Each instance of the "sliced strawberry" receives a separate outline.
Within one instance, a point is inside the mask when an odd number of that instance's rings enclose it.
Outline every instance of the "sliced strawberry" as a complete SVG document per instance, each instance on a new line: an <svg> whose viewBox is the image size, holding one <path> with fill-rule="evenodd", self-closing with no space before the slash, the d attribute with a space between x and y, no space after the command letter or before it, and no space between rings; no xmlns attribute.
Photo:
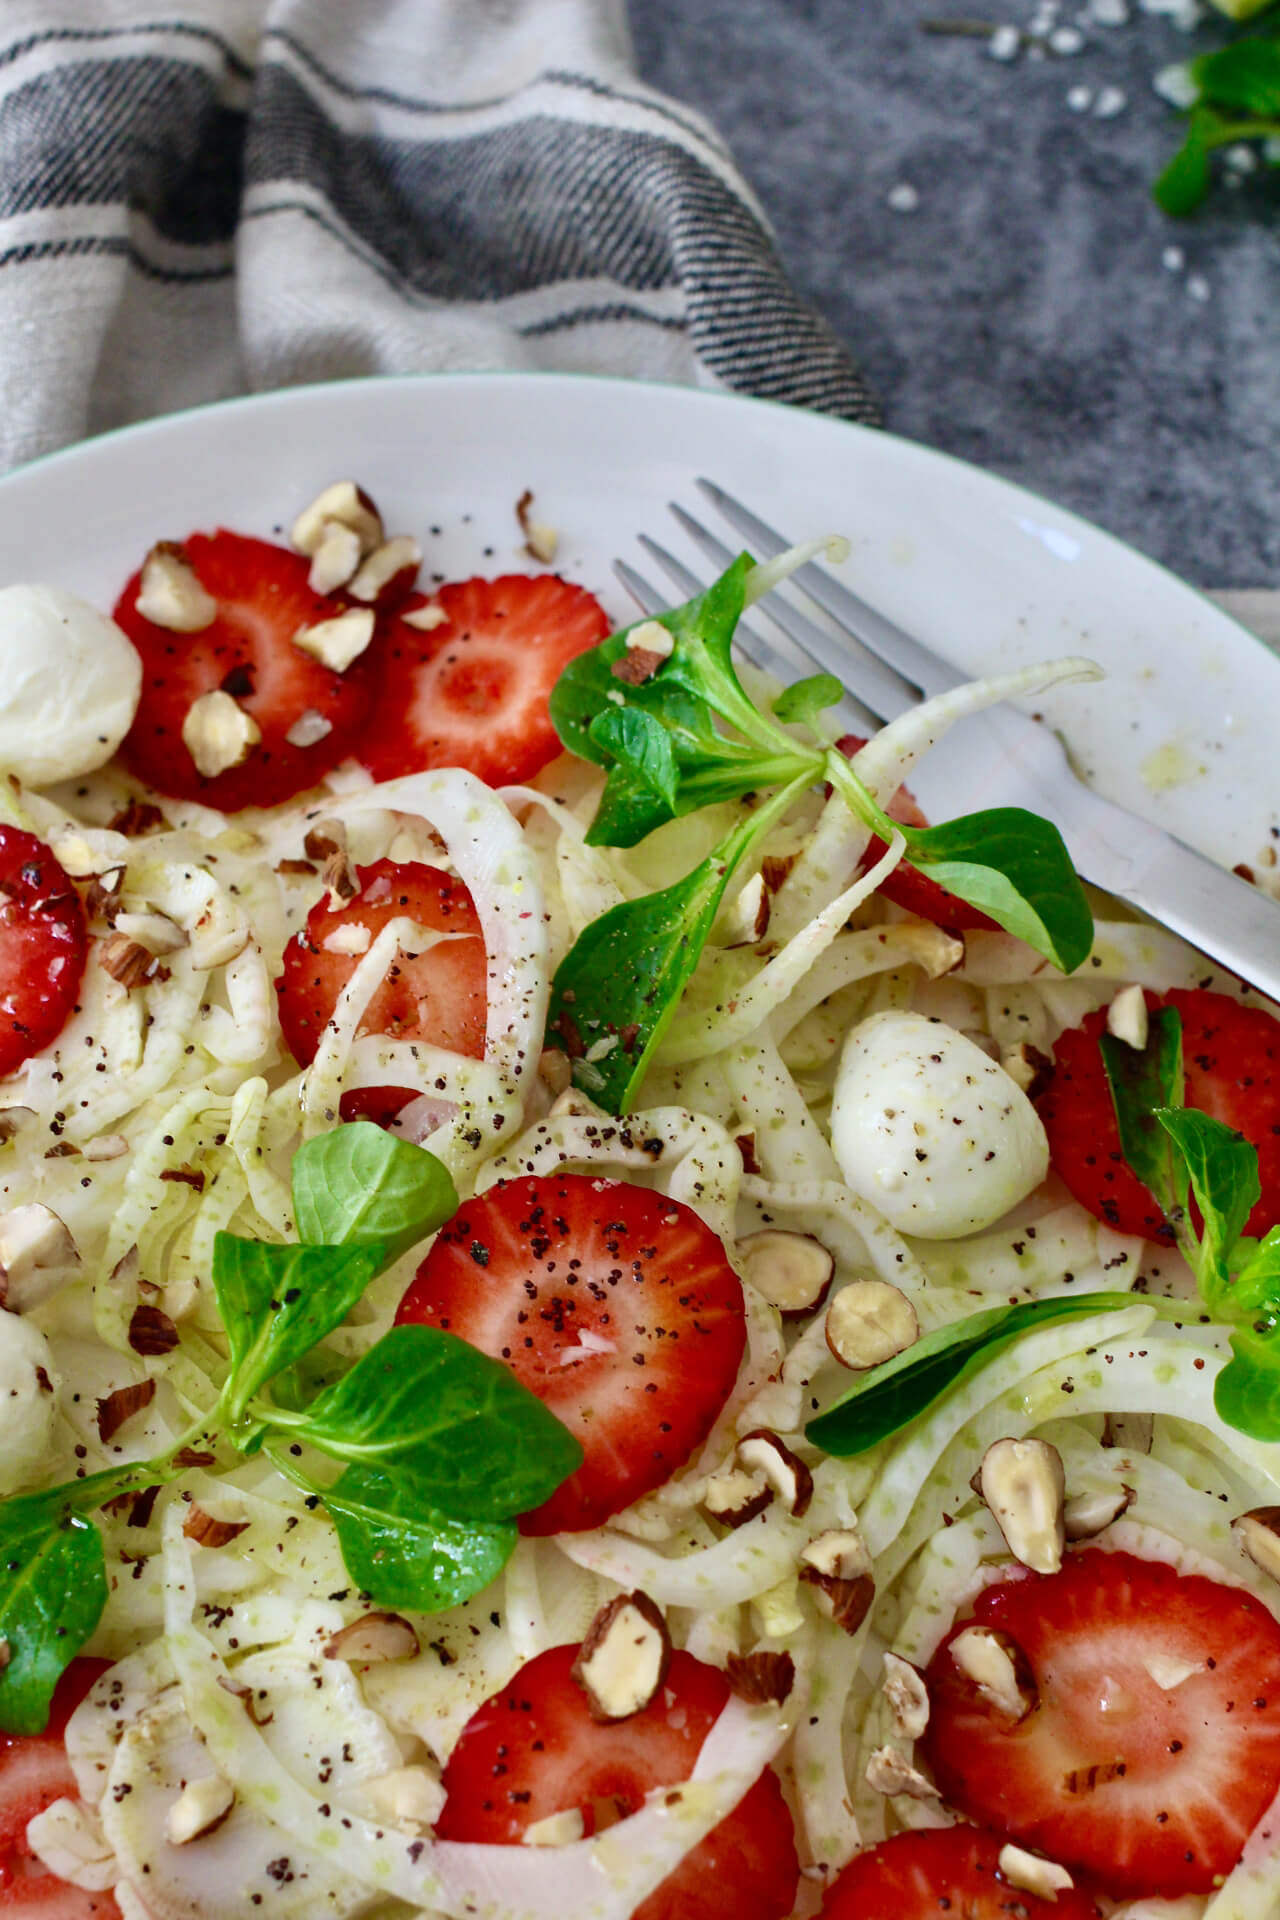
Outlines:
<svg viewBox="0 0 1280 1920"><path fill-rule="evenodd" d="M218 602L218 614L207 628L190 634L155 626L136 610L141 573L127 582L113 615L143 659L143 698L120 753L129 770L161 792L230 811L279 804L318 782L337 762L354 752L369 707L372 681L370 656L364 655L339 675L293 644L294 633L343 611L340 602L313 593L307 584L309 560L282 547L221 529L212 535L190 534L182 547L204 589ZM262 736L241 765L210 778L201 776L182 737L183 721L196 698L219 688L229 693L257 724ZM308 713L328 722L331 730L310 746L292 745L286 736Z"/></svg>
<svg viewBox="0 0 1280 1920"><path fill-rule="evenodd" d="M876 891L906 911L931 922L955 936L967 929L999 930L996 922L903 861ZM930 824L910 790L902 784L885 809L892 818L907 826L926 827ZM885 853L886 843L874 835L857 868L859 874L867 872ZM867 742L860 736L846 735L836 742L838 749L850 758Z"/></svg>
<svg viewBox="0 0 1280 1920"><path fill-rule="evenodd" d="M541 1534L589 1529L664 1482L707 1436L736 1378L745 1345L743 1291L718 1238L689 1207L628 1183L568 1174L499 1183L465 1205L437 1237L400 1305L397 1320L445 1327L509 1366L583 1444L585 1461L542 1506L520 1520L523 1532Z"/></svg>
<svg viewBox="0 0 1280 1920"><path fill-rule="evenodd" d="M480 923L469 893L462 883L439 869L420 863L395 863L385 859L357 870L358 892L348 901L334 908L327 892L308 914L306 927L287 944L276 989L283 1037L297 1062L310 1063L340 995L362 956L343 949L343 938L356 928L367 931L370 943L394 917L409 917L428 931L448 936L415 955L401 953L370 1002L358 1032L422 1040L477 1058L484 1056L487 999L486 958ZM378 1088L376 1105L392 1115L417 1094L414 1089ZM343 1112L343 1118L375 1117L369 1110L375 1090L368 1089Z"/></svg>
<svg viewBox="0 0 1280 1920"><path fill-rule="evenodd" d="M1254 1597L1199 1575L1180 1575L1169 1565L1096 1550L1070 1555L1057 1575L1017 1577L984 1590L972 1618L1015 1641L1034 1681L1038 1704L1017 1724L987 1705L950 1656L950 1634L926 1671L932 1709L924 1745L938 1785L953 1807L1068 1866L1095 1875L1100 1888L1114 1897L1206 1893L1235 1865L1247 1837L1280 1787L1280 1622Z"/></svg>
<svg viewBox="0 0 1280 1920"><path fill-rule="evenodd" d="M1052 1902L1015 1886L998 1870L1002 1839L968 1826L902 1832L854 1858L830 1888L821 1910L822 1920L931 1920L948 1913L961 1920L1093 1920L1100 1911L1091 1897L1078 1888L1058 1893Z"/></svg>
<svg viewBox="0 0 1280 1920"><path fill-rule="evenodd" d="M15 828L0 825L0 1076L14 1073L30 1057L55 1039L74 1009L84 969L87 943L85 914L73 884L47 845L35 836Z"/></svg>
<svg viewBox="0 0 1280 1920"><path fill-rule="evenodd" d="M71 1663L57 1686L46 1733L34 1736L0 1736L0 1914L41 1916L41 1920L118 1920L118 1904L109 1892L91 1893L75 1887L48 1872L26 1843L26 1827L33 1817L59 1798L78 1799L78 1788L64 1746L65 1727L73 1710L108 1663L82 1658Z"/></svg>
<svg viewBox="0 0 1280 1920"><path fill-rule="evenodd" d="M547 708L550 692L567 662L608 636L612 625L597 601L583 589L551 575L532 577L509 575L491 581L479 578L441 587L431 602L447 615L445 623L424 632L401 619L391 622L380 658L378 694L369 728L358 755L375 778L381 781L427 768L463 767L493 785L527 780L561 751ZM419 596L408 611L429 603Z"/></svg>
<svg viewBox="0 0 1280 1920"><path fill-rule="evenodd" d="M439 1839L517 1845L526 1828L558 1812L580 1810L586 1835L639 1809L649 1791L688 1779L704 1740L730 1697L725 1675L683 1651L674 1651L663 1686L648 1706L626 1719L602 1724L592 1718L585 1695L571 1676L578 1647L562 1645L527 1662L508 1687L478 1708L463 1730L443 1772L446 1801L435 1831ZM779 1920L791 1912L799 1872L791 1818L774 1773L766 1769L738 1805L636 1910L634 1920Z"/></svg>
<svg viewBox="0 0 1280 1920"><path fill-rule="evenodd" d="M1249 1217L1245 1232L1261 1235L1280 1218L1280 1023L1264 1011L1211 991L1197 989L1145 995L1149 1011L1173 1006L1182 1020L1186 1102L1244 1134L1258 1150L1262 1196ZM1035 1104L1047 1132L1053 1165L1075 1198L1101 1221L1117 1230L1167 1242L1173 1237L1154 1198L1124 1160L1099 1044L1107 1016L1101 1009L1061 1035L1054 1046L1052 1079Z"/></svg>

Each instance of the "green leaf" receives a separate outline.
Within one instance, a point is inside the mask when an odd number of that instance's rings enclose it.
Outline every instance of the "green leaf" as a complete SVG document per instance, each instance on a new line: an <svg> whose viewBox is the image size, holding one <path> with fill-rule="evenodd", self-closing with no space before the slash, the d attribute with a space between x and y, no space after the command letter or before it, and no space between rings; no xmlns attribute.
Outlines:
<svg viewBox="0 0 1280 1920"><path fill-rule="evenodd" d="M108 1598L102 1539L95 1525L73 1510L63 1489L27 1496L0 1504L0 1634L9 1655L0 1677L0 1729L13 1734L41 1733L47 1723L51 1698L59 1678L96 1628Z"/></svg>
<svg viewBox="0 0 1280 1920"><path fill-rule="evenodd" d="M1280 1310L1280 1225L1276 1225L1258 1242L1238 1241L1234 1250L1239 1263L1233 1290L1240 1311L1251 1312L1263 1308Z"/></svg>
<svg viewBox="0 0 1280 1920"><path fill-rule="evenodd" d="M595 718L589 730L592 741L606 750L613 761L640 786L645 788L664 802L671 818L675 812L679 774L671 736L654 715L640 708L609 706Z"/></svg>
<svg viewBox="0 0 1280 1920"><path fill-rule="evenodd" d="M1154 199L1164 212L1174 217L1187 217L1197 209L1208 195L1212 179L1210 157L1211 143L1206 137L1208 126L1216 122L1216 116L1199 109L1192 114L1183 145L1166 165L1152 187Z"/></svg>
<svg viewBox="0 0 1280 1920"><path fill-rule="evenodd" d="M976 813L935 827L903 829L911 864L955 895L976 906L1068 974L1084 962L1093 944L1093 921L1086 896L1058 830L1051 823L1023 809L1003 808Z"/></svg>
<svg viewBox="0 0 1280 1920"><path fill-rule="evenodd" d="M1280 39L1261 36L1248 36L1237 40L1215 52L1200 56L1192 64L1192 73L1204 100L1232 113L1242 113L1263 118L1280 119Z"/></svg>
<svg viewBox="0 0 1280 1920"><path fill-rule="evenodd" d="M805 1437L828 1453L844 1457L863 1453L910 1424L947 1392L995 1356L1021 1334L1055 1322L1105 1311L1120 1311L1136 1304L1131 1293L1095 1292L1078 1296L1050 1298L984 1310L925 1335L903 1353L861 1376L840 1399L808 1424Z"/></svg>
<svg viewBox="0 0 1280 1920"><path fill-rule="evenodd" d="M615 1114L627 1113L651 1058L696 967L732 875L745 853L795 797L796 788L786 789L734 828L708 857L681 880L659 892L619 904L586 927L552 979L547 1044L563 1047L587 1073L580 1081L593 1100ZM592 1058L595 1048L602 1039L608 1048Z"/></svg>
<svg viewBox="0 0 1280 1920"><path fill-rule="evenodd" d="M352 1465L322 1497L336 1528L346 1569L362 1592L383 1607L435 1613L459 1604L487 1587L500 1573L515 1546L518 1531L510 1521L485 1523L459 1520L431 1509L429 1494L408 1475Z"/></svg>
<svg viewBox="0 0 1280 1920"><path fill-rule="evenodd" d="M457 1210L458 1198L447 1168L429 1152L366 1121L344 1124L303 1144L293 1158L292 1177L295 1218L300 1241L314 1245L380 1247L390 1260L439 1227Z"/></svg>
<svg viewBox="0 0 1280 1920"><path fill-rule="evenodd" d="M405 1467L433 1506L454 1516L483 1521L504 1519L540 1505L583 1462L582 1448L553 1413L504 1366L448 1332L418 1324L393 1327L344 1377L312 1403L301 1420L288 1422L290 1435L334 1457L369 1467ZM477 1268L476 1287L484 1287L484 1273Z"/></svg>
<svg viewBox="0 0 1280 1920"><path fill-rule="evenodd" d="M234 1423L242 1419L248 1403L274 1375L291 1366L344 1320L384 1261L384 1245L342 1247L270 1245L219 1232L214 1242L213 1285L231 1348L232 1372L222 1397L228 1418Z"/></svg>
<svg viewBox="0 0 1280 1920"><path fill-rule="evenodd" d="M1216 1312L1222 1303L1221 1290L1226 1285L1230 1255L1261 1192L1256 1148L1244 1136L1196 1108L1157 1108L1154 1117L1173 1141L1186 1165L1194 1198L1202 1218L1201 1255L1205 1270L1199 1275L1209 1308Z"/></svg>
<svg viewBox="0 0 1280 1920"><path fill-rule="evenodd" d="M1099 1041L1125 1159L1174 1227L1180 1226L1186 1206L1189 1183L1186 1167L1174 1137L1160 1124L1156 1111L1181 1108L1183 1098L1182 1022L1175 1008L1162 1008L1149 1016L1147 1045L1141 1050L1106 1032Z"/></svg>
<svg viewBox="0 0 1280 1920"><path fill-rule="evenodd" d="M773 703L773 711L778 720L785 724L802 723L812 724L821 713L844 698L845 689L839 680L828 674L817 674L800 680L784 690Z"/></svg>
<svg viewBox="0 0 1280 1920"><path fill-rule="evenodd" d="M1226 1424L1258 1441L1269 1443L1280 1441L1280 1356L1274 1336L1251 1329L1237 1329L1230 1334L1232 1357L1217 1375L1214 1390L1215 1409Z"/></svg>
<svg viewBox="0 0 1280 1920"><path fill-rule="evenodd" d="M1083 963L1093 944L1093 920L1086 896L1058 829L1039 816L1019 808L990 809L927 828L911 827L889 817L840 751L831 749L824 758L828 777L853 811L887 842L896 831L903 835L908 863L949 891L978 908L1068 973Z"/></svg>

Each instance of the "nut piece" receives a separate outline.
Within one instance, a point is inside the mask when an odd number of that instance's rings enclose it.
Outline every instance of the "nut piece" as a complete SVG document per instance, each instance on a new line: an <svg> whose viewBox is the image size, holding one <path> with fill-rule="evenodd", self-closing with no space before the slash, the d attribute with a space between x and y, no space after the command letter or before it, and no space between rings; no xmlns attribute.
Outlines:
<svg viewBox="0 0 1280 1920"><path fill-rule="evenodd" d="M364 551L356 530L336 519L322 524L320 541L313 551L307 586L315 593L329 595L347 583L357 571Z"/></svg>
<svg viewBox="0 0 1280 1920"><path fill-rule="evenodd" d="M890 1797L902 1794L921 1800L940 1799L939 1790L900 1753L887 1745L874 1750L865 1772L866 1781L873 1791Z"/></svg>
<svg viewBox="0 0 1280 1920"><path fill-rule="evenodd" d="M423 631L432 631L441 626L449 623L449 616L438 601L429 601L423 605L400 615L402 622L409 627Z"/></svg>
<svg viewBox="0 0 1280 1920"><path fill-rule="evenodd" d="M1156 1652L1143 1658L1142 1664L1150 1677L1162 1691L1173 1691L1187 1679L1205 1670L1204 1662L1190 1662L1176 1656Z"/></svg>
<svg viewBox="0 0 1280 1920"><path fill-rule="evenodd" d="M99 963L112 979L129 991L142 987L159 972L159 964L156 956L145 946L124 934L113 932L99 944L97 951Z"/></svg>
<svg viewBox="0 0 1280 1920"><path fill-rule="evenodd" d="M775 1434L763 1428L752 1430L739 1440L736 1451L738 1462L745 1470L762 1473L790 1513L800 1518L807 1510L813 1497L813 1480L809 1467Z"/></svg>
<svg viewBox="0 0 1280 1920"><path fill-rule="evenodd" d="M383 604L411 589L422 561L422 551L416 539L408 535L397 535L377 547L364 561L348 585L347 590L351 597L367 605Z"/></svg>
<svg viewBox="0 0 1280 1920"><path fill-rule="evenodd" d="M585 1836L585 1824L582 1809L575 1807L556 1812L530 1824L520 1833L521 1844L533 1847L549 1847L573 1844Z"/></svg>
<svg viewBox="0 0 1280 1920"><path fill-rule="evenodd" d="M137 612L154 624L168 630L182 633L201 631L212 623L218 613L218 603L201 585L181 546L171 542L162 542L153 547L143 565L140 587L135 603Z"/></svg>
<svg viewBox="0 0 1280 1920"><path fill-rule="evenodd" d="M375 616L371 608L349 608L334 617L297 630L292 636L293 644L333 671L341 674L367 648L373 636Z"/></svg>
<svg viewBox="0 0 1280 1920"><path fill-rule="evenodd" d="M834 1271L834 1259L830 1252L812 1237L776 1229L768 1229L742 1238L735 1248L744 1278L786 1318L803 1316L816 1310L826 1297Z"/></svg>
<svg viewBox="0 0 1280 1920"><path fill-rule="evenodd" d="M117 932L147 949L153 955L168 954L179 950L187 944L187 936L184 930L166 915L156 912L118 912L114 924Z"/></svg>
<svg viewBox="0 0 1280 1920"><path fill-rule="evenodd" d="M891 1652L886 1652L883 1657L883 1690L892 1713L895 1729L903 1738L913 1741L922 1737L928 1724L930 1713L930 1702L923 1677L914 1665Z"/></svg>
<svg viewBox="0 0 1280 1920"><path fill-rule="evenodd" d="M108 1444L125 1423L149 1406L155 1396L156 1386L154 1379L145 1379L124 1386L97 1400L97 1426L100 1439L104 1445Z"/></svg>
<svg viewBox="0 0 1280 1920"><path fill-rule="evenodd" d="M871 1572L871 1557L859 1532L850 1530L828 1530L815 1537L801 1551L798 1578L813 1589L816 1604L837 1626L850 1633L856 1632L867 1616L875 1597L875 1587Z"/></svg>
<svg viewBox="0 0 1280 1920"><path fill-rule="evenodd" d="M1000 1065L1018 1087L1034 1101L1047 1085L1052 1065L1051 1057L1024 1040L1003 1050L999 1055Z"/></svg>
<svg viewBox="0 0 1280 1920"><path fill-rule="evenodd" d="M592 1717L605 1722L623 1719L641 1711L654 1698L665 1677L672 1650L665 1619L653 1601L641 1591L618 1596L597 1613L583 1641L571 1673L586 1694Z"/></svg>
<svg viewBox="0 0 1280 1920"><path fill-rule="evenodd" d="M950 1644L949 1653L958 1670L973 1683L982 1699L1007 1721L1016 1724L1025 1718L1037 1702L1037 1692L1025 1653L1010 1636L1000 1631L972 1625L963 1629Z"/></svg>
<svg viewBox="0 0 1280 1920"><path fill-rule="evenodd" d="M836 1293L827 1310L825 1329L828 1348L839 1363L852 1370L864 1370L883 1363L913 1345L920 1335L916 1313L906 1295L893 1285L876 1280L853 1281Z"/></svg>
<svg viewBox="0 0 1280 1920"><path fill-rule="evenodd" d="M751 1704L782 1704L789 1697L795 1682L795 1664L790 1653L783 1651L760 1650L745 1656L730 1653L726 1660L725 1670L732 1692Z"/></svg>
<svg viewBox="0 0 1280 1920"><path fill-rule="evenodd" d="M1128 1509L1135 1497L1132 1488L1122 1484L1109 1488L1083 1492L1066 1502L1064 1510L1064 1528L1066 1540L1073 1541L1089 1538L1101 1532Z"/></svg>
<svg viewBox="0 0 1280 1920"><path fill-rule="evenodd" d="M286 731L285 738L289 745L299 748L305 748L317 744L332 732L332 722L314 708L306 708Z"/></svg>
<svg viewBox="0 0 1280 1920"><path fill-rule="evenodd" d="M413 1625L394 1612L379 1611L367 1614L345 1625L327 1641L323 1649L324 1658L341 1659L351 1663L371 1664L413 1658L421 1649Z"/></svg>
<svg viewBox="0 0 1280 1920"><path fill-rule="evenodd" d="M517 500L515 510L520 527L525 539L526 550L533 559L548 565L554 560L559 544L559 535L553 526L533 521L531 512L534 496L531 489L526 488Z"/></svg>
<svg viewBox="0 0 1280 1920"><path fill-rule="evenodd" d="M199 773L206 778L212 778L243 763L261 739L261 732L256 722L230 695L219 688L198 697L187 711L182 724L181 737Z"/></svg>
<svg viewBox="0 0 1280 1920"><path fill-rule="evenodd" d="M174 1321L161 1309L152 1305L139 1304L134 1310L129 1323L128 1337L129 1345L134 1352L145 1357L159 1356L174 1350L179 1343L179 1334Z"/></svg>
<svg viewBox="0 0 1280 1920"><path fill-rule="evenodd" d="M323 951L343 954L353 957L361 955L368 951L372 941L371 928L357 922L338 926L323 939L322 946Z"/></svg>
<svg viewBox="0 0 1280 1920"><path fill-rule="evenodd" d="M729 1469L708 1479L703 1505L710 1518L733 1529L744 1525L756 1517L770 1505L775 1497L774 1490L762 1472L751 1472L741 1469Z"/></svg>
<svg viewBox="0 0 1280 1920"><path fill-rule="evenodd" d="M649 619L638 623L628 630L625 639L625 646L628 651L639 651L662 660L670 657L674 649L674 638L669 629L657 620Z"/></svg>
<svg viewBox="0 0 1280 1920"><path fill-rule="evenodd" d="M1110 1413L1105 1416L1103 1433L1100 1444L1107 1448L1118 1448L1135 1454L1149 1454L1152 1447L1154 1428L1154 1416L1149 1413Z"/></svg>
<svg viewBox="0 0 1280 1920"><path fill-rule="evenodd" d="M1017 1440L1011 1438L995 1441L985 1452L980 1469L980 1492L1015 1558L1038 1573L1047 1574L1060 1570L1065 1542L1065 1477L1061 1457L1055 1447L1039 1439Z"/></svg>
<svg viewBox="0 0 1280 1920"><path fill-rule="evenodd" d="M177 1846L187 1844L216 1829L230 1814L235 1804L235 1791L222 1776L214 1774L187 1784L167 1813L165 1826L166 1836L170 1844Z"/></svg>
<svg viewBox="0 0 1280 1920"><path fill-rule="evenodd" d="M1054 1862L1029 1852L1011 1843L1007 1843L1001 1848L998 1858L998 1870L1011 1886L1053 1902L1058 1892L1072 1890L1074 1883L1067 1869Z"/></svg>
<svg viewBox="0 0 1280 1920"><path fill-rule="evenodd" d="M1146 1047L1149 1033L1149 1018L1143 989L1140 985L1132 984L1118 991L1108 1006L1106 1024L1107 1032L1140 1052Z"/></svg>
<svg viewBox="0 0 1280 1920"><path fill-rule="evenodd" d="M249 1527L249 1521L235 1521L218 1518L206 1509L197 1504L192 1504L183 1525L183 1534L197 1545L213 1548L219 1548L228 1544Z"/></svg>
<svg viewBox="0 0 1280 1920"><path fill-rule="evenodd" d="M72 1235L59 1216L41 1202L30 1202L0 1214L0 1305L14 1313L26 1312L50 1296L66 1276L66 1269L80 1265L80 1256Z"/></svg>
<svg viewBox="0 0 1280 1920"><path fill-rule="evenodd" d="M294 546L305 555L314 557L325 539L331 525L336 522L353 530L358 537L361 555L371 552L382 543L384 536L382 520L372 499L352 481L339 481L325 489L296 519L290 535Z"/></svg>
<svg viewBox="0 0 1280 1920"><path fill-rule="evenodd" d="M1232 1521L1232 1528L1242 1548L1259 1568L1273 1579L1280 1580L1280 1507L1270 1506L1250 1510Z"/></svg>
<svg viewBox="0 0 1280 1920"><path fill-rule="evenodd" d="M742 887L717 924L715 938L719 944L730 947L756 944L765 937L771 913L771 899L761 873L756 873Z"/></svg>

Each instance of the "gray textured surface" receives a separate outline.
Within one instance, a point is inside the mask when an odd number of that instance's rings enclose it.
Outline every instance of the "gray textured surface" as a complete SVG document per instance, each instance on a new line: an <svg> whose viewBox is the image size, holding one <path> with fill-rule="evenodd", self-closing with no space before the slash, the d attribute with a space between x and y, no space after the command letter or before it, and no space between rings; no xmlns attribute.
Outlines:
<svg viewBox="0 0 1280 1920"><path fill-rule="evenodd" d="M941 13L1029 23L1030 0L629 0L643 77L706 112L726 137L769 214L792 276L852 348L879 393L890 429L966 458L1064 502L1201 585L1280 587L1280 173L1220 192L1192 222L1171 222L1150 202L1149 183L1179 139L1177 117L1150 89L1157 68L1215 40L1213 28L1189 38L1165 20L1136 13L1125 27L1092 26L1079 56L1002 66L978 42L928 37L919 21ZM1070 87L1122 87L1129 104L1112 120L1073 113L1065 102ZM915 213L893 212L886 197L902 181L920 192ZM1173 274L1161 262L1166 246L1183 247L1187 267ZM1208 282L1207 302L1188 294L1192 274ZM1086 8L1063 6L1066 23Z"/></svg>

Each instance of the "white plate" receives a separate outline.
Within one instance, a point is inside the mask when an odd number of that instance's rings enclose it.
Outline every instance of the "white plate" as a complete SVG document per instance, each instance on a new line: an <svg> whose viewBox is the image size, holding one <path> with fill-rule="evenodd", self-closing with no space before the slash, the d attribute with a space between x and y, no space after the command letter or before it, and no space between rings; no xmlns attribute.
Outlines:
<svg viewBox="0 0 1280 1920"><path fill-rule="evenodd" d="M297 511L333 478L354 477L377 499L389 529L419 534L432 570L446 577L527 569L513 503L526 486L536 493L536 515L561 530L557 569L595 589L620 622L634 613L610 571L619 553L652 570L633 538L646 529L702 568L664 509L676 497L701 512L694 476L710 474L796 539L832 530L848 533L854 550L843 575L863 596L959 665L977 672L1063 653L1088 653L1106 668L1107 680L1038 700L1099 789L1227 864L1254 858L1280 820L1274 766L1280 660L1202 597L1098 529L1016 487L907 441L777 405L695 390L575 376L481 374L383 379L292 389L166 418L83 444L0 480L0 584L21 580L62 583L107 607L152 542L218 523L279 536ZM925 774L920 784L925 803L943 812Z"/></svg>

